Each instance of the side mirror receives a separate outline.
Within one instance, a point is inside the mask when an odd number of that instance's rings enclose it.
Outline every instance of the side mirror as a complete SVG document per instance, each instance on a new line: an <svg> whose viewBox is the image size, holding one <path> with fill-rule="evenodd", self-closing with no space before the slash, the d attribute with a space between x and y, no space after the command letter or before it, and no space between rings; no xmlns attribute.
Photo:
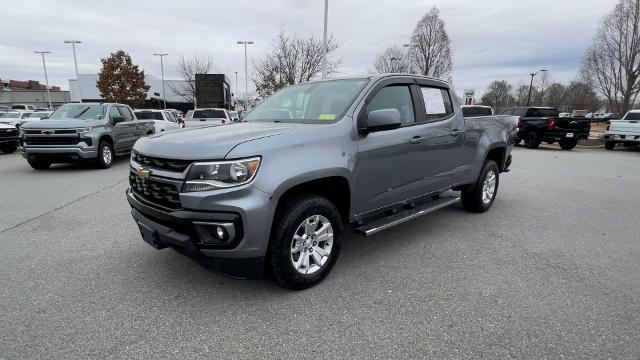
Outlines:
<svg viewBox="0 0 640 360"><path fill-rule="evenodd" d="M366 131L371 132L390 130L399 128L402 125L400 112L396 109L381 109L379 110L371 111L368 115L366 119Z"/></svg>
<svg viewBox="0 0 640 360"><path fill-rule="evenodd" d="M124 122L125 120L123 116L113 116L111 120L114 125L115 125L119 123Z"/></svg>

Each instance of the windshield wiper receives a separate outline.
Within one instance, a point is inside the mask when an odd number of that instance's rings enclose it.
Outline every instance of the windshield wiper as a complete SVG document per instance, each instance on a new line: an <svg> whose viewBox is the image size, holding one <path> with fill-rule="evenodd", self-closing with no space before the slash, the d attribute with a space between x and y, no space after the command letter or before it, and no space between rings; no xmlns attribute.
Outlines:
<svg viewBox="0 0 640 360"><path fill-rule="evenodd" d="M86 108L75 116L73 117L75 118L79 118L79 117L90 109L90 107L88 107Z"/></svg>

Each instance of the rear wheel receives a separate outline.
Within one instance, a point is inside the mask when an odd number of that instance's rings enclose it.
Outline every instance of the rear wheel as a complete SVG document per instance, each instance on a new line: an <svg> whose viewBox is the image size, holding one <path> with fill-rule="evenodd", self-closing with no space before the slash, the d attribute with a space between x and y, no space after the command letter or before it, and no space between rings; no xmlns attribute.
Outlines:
<svg viewBox="0 0 640 360"><path fill-rule="evenodd" d="M608 150L613 150L616 144L614 143L616 142L608 141L606 142L605 143L605 149Z"/></svg>
<svg viewBox="0 0 640 360"><path fill-rule="evenodd" d="M51 164L51 162L43 159L41 158L36 157L34 158L28 158L28 162L33 169L40 170L44 170L49 168Z"/></svg>
<svg viewBox="0 0 640 360"><path fill-rule="evenodd" d="M17 150L17 146L13 145L14 146L6 146L1 148L1 151L4 153L13 153Z"/></svg>
<svg viewBox="0 0 640 360"><path fill-rule="evenodd" d="M562 150L571 150L575 148L577 144L577 139L562 139L559 143Z"/></svg>
<svg viewBox="0 0 640 360"><path fill-rule="evenodd" d="M483 167L478 180L474 187L466 191L462 191L461 195L461 199L463 207L466 211L480 213L486 212L492 205L497 194L499 182L499 169L496 163L492 160L486 160Z"/></svg>
<svg viewBox="0 0 640 360"><path fill-rule="evenodd" d="M535 149L539 147L540 143L538 136L534 131L527 132L524 139L525 147L531 149Z"/></svg>
<svg viewBox="0 0 640 360"><path fill-rule="evenodd" d="M335 206L327 199L317 195L309 194L297 197L288 202L276 217L267 256L268 266L272 276L280 285L294 289L304 289L312 286L323 280L331 270L338 257L341 246L342 224L339 213Z"/></svg>
<svg viewBox="0 0 640 360"><path fill-rule="evenodd" d="M110 168L112 164L114 156L113 149L110 143L105 140L101 140L99 144L98 155L96 161L96 167L103 169Z"/></svg>

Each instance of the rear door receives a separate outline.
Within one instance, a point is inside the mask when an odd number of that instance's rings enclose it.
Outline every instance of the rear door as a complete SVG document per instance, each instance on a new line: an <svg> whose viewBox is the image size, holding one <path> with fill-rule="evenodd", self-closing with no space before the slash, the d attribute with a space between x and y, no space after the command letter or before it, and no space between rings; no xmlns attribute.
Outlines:
<svg viewBox="0 0 640 360"><path fill-rule="evenodd" d="M123 149L127 150L133 147L133 145L137 139L141 136L141 128L140 123L135 117L129 108L125 106L118 105L117 108L124 120L125 137L124 145Z"/></svg>
<svg viewBox="0 0 640 360"><path fill-rule="evenodd" d="M130 135L130 128L131 124L126 123L126 120L118 123L114 123L114 119L122 116L118 109L114 104L109 107L109 122L113 125L113 130L112 134L114 145L114 151L119 152L126 150L129 142L128 138Z"/></svg>

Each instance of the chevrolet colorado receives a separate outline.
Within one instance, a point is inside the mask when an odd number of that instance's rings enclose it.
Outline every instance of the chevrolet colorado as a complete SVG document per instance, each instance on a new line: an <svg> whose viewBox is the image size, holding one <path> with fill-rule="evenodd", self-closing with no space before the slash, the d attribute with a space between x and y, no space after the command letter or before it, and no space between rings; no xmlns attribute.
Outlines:
<svg viewBox="0 0 640 360"><path fill-rule="evenodd" d="M461 200L464 210L483 213L492 206L497 193L500 173L508 171L518 118L510 116L487 116L466 120L447 82L415 75L387 74L357 78L311 82L288 87L266 99L243 118L242 122L226 126L212 126L153 135L136 142L130 160L129 188L126 195L143 240L157 249L169 247L195 258L208 268L236 277L252 277L267 271L279 284L295 289L310 287L319 282L329 273L339 255L344 224L349 224L358 233L368 236Z"/></svg>

